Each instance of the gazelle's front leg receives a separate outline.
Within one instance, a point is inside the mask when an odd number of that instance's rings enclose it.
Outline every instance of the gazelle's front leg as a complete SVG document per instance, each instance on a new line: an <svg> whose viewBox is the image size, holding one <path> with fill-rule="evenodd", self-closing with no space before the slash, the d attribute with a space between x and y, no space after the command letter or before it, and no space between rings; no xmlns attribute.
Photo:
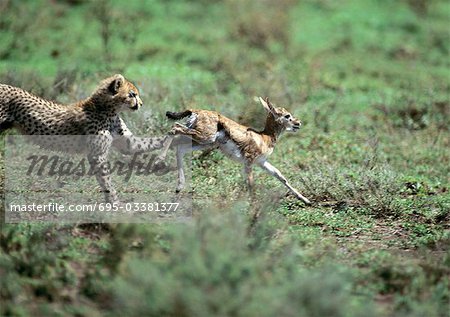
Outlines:
<svg viewBox="0 0 450 317"><path fill-rule="evenodd" d="M284 184L298 199L302 200L305 204L310 205L311 203L308 199L299 193L295 188L291 186L287 180L281 173L278 169L266 161L265 161L260 164L262 168L270 174L274 176Z"/></svg>

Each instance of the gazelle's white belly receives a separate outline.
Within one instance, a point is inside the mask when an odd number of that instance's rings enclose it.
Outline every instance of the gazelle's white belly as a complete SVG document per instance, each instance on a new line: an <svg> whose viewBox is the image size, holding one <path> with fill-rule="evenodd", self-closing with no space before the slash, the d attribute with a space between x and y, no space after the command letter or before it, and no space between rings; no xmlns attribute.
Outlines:
<svg viewBox="0 0 450 317"><path fill-rule="evenodd" d="M227 136L224 131L220 131L216 133L216 140L218 144L221 151L229 158L239 162L244 163L245 162L245 158L236 143Z"/></svg>

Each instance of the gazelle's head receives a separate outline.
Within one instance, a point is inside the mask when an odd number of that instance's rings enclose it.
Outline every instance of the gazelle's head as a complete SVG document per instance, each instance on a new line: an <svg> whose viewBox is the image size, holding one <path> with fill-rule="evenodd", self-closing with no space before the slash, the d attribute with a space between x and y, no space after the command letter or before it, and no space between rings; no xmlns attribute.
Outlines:
<svg viewBox="0 0 450 317"><path fill-rule="evenodd" d="M299 130L301 125L301 121L293 116L289 111L284 108L280 107L274 107L266 96L265 100L260 97L259 96L259 100L268 113L273 117L275 123L279 126L277 130L289 131L290 132L295 132Z"/></svg>

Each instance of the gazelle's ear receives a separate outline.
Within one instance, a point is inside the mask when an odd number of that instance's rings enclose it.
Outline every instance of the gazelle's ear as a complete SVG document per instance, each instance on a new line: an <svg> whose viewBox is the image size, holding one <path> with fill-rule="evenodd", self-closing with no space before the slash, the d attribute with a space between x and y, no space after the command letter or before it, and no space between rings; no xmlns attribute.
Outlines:
<svg viewBox="0 0 450 317"><path fill-rule="evenodd" d="M123 84L125 80L122 74L116 74L111 82L108 87L108 89L113 95L117 94L120 88Z"/></svg>
<svg viewBox="0 0 450 317"><path fill-rule="evenodd" d="M259 100L263 106L266 110L267 111L270 113L275 114L275 110L271 104L267 96L265 100L260 97L259 96Z"/></svg>

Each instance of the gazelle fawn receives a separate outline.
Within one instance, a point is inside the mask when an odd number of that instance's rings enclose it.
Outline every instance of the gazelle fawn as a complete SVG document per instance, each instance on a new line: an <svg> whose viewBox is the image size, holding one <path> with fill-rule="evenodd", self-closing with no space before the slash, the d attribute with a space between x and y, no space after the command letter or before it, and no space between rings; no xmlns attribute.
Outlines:
<svg viewBox="0 0 450 317"><path fill-rule="evenodd" d="M260 96L259 100L268 113L264 129L259 132L232 120L215 111L199 110L190 109L182 112L167 112L166 116L170 119L177 120L188 117L186 125L176 123L169 134L173 136L167 140L159 159L164 159L172 141L176 135L187 137L191 139L192 143L175 142L177 149L176 155L178 172L178 178L177 193L183 189L185 182L183 166L183 156L190 151L210 149L218 149L230 158L243 164L249 190L252 191L254 185L252 170L253 165L257 164L267 172L279 180L300 200L309 205L310 201L295 189L282 174L279 170L266 160L272 152L280 136L284 131L295 132L300 129L301 122L285 109L273 106L267 97L264 101Z"/></svg>

